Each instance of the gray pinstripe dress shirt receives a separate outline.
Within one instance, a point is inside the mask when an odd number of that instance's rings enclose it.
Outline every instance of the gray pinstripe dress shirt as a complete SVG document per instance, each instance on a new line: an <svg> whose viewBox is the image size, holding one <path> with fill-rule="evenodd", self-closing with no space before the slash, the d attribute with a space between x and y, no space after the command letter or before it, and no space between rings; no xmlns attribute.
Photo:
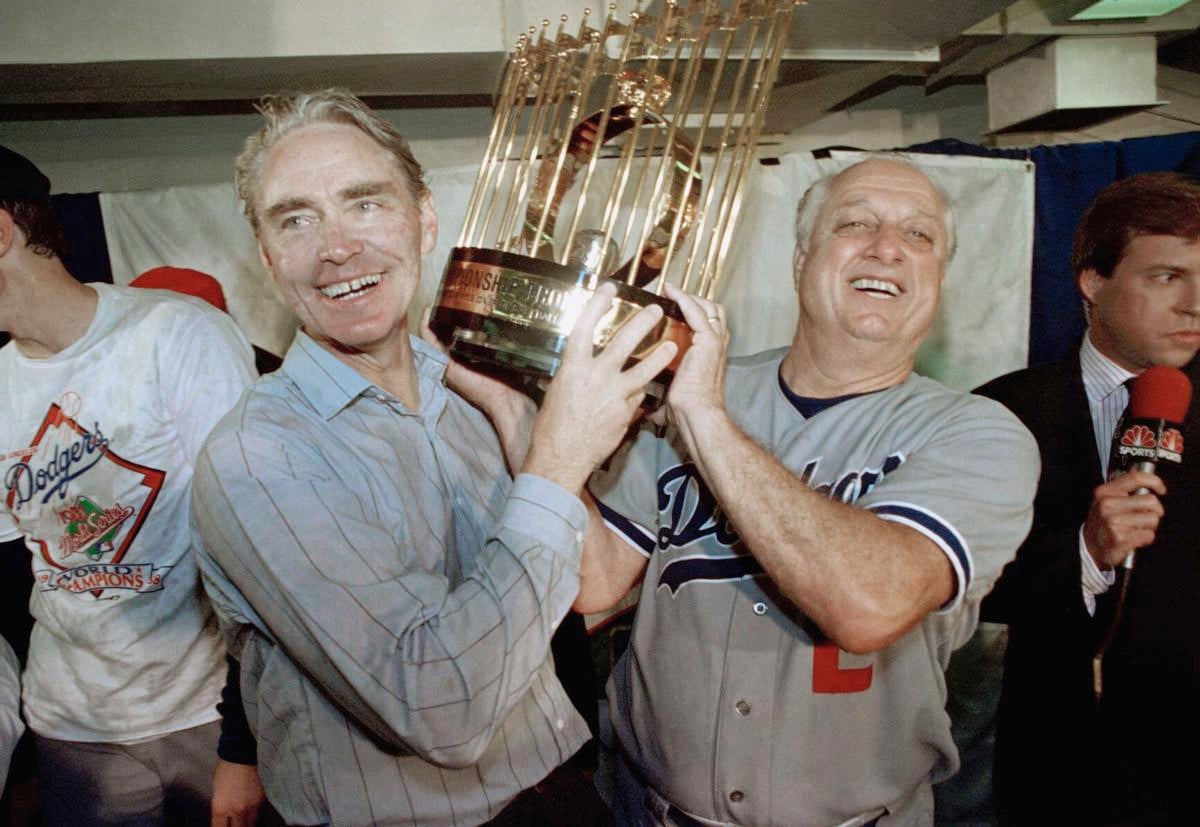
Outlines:
<svg viewBox="0 0 1200 827"><path fill-rule="evenodd" d="M586 511L578 499L547 480L524 474L510 480L497 438L486 417L443 386L444 356L413 338L422 408L414 413L300 332L278 373L263 378L216 427L198 461L193 488L193 523L201 569L231 650L241 658L245 710L258 739L259 769L270 800L290 824L469 825L487 821L522 789L535 784L578 749L590 736L554 675L549 638L575 598Z"/></svg>

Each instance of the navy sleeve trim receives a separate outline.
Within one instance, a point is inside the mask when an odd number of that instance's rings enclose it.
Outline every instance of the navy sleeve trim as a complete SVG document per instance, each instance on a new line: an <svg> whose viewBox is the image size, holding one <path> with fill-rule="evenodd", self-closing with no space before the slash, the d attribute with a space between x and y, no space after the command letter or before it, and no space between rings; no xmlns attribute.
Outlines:
<svg viewBox="0 0 1200 827"><path fill-rule="evenodd" d="M598 509L606 524L641 553L648 557L652 554L657 546L657 539L643 527L613 510L597 499L596 502Z"/></svg>
<svg viewBox="0 0 1200 827"><path fill-rule="evenodd" d="M965 594L973 576L973 567L966 541L954 528L932 512L910 504L890 502L873 505L868 510L884 519L902 523L925 535L941 548L950 560L958 585L955 596L941 610L948 610L957 606Z"/></svg>

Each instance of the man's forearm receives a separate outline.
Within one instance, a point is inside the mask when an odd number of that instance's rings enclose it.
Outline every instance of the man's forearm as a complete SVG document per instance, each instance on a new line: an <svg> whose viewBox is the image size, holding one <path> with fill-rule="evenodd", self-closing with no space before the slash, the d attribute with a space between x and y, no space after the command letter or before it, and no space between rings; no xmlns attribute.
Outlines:
<svg viewBox="0 0 1200 827"><path fill-rule="evenodd" d="M573 608L582 615L604 611L616 605L640 579L649 561L635 551L606 525L594 498L585 490L581 498L588 510L589 517L580 572L580 589Z"/></svg>
<svg viewBox="0 0 1200 827"><path fill-rule="evenodd" d="M917 532L817 493L739 429L723 409L710 407L676 419L691 456L748 550L755 556L778 587L832 640L847 651L871 651L884 647L953 595L954 581L952 567L941 550Z"/></svg>

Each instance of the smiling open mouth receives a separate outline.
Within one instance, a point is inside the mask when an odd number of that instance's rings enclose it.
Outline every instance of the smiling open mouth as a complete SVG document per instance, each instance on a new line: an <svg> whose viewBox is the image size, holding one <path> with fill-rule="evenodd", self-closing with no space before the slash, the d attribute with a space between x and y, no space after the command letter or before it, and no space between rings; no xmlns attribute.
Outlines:
<svg viewBox="0 0 1200 827"><path fill-rule="evenodd" d="M885 281L866 278L854 279L851 286L856 290L879 296L892 297L900 296L900 290L898 286L892 283Z"/></svg>
<svg viewBox="0 0 1200 827"><path fill-rule="evenodd" d="M326 297L334 299L344 299L356 297L362 294L381 282L381 275L374 274L322 287L320 290Z"/></svg>

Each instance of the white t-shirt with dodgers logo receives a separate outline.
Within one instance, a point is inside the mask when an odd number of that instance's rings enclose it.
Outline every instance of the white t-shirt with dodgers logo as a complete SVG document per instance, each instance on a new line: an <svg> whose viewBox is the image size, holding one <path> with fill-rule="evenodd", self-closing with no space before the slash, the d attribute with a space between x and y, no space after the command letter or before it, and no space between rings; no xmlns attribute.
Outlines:
<svg viewBox="0 0 1200 827"><path fill-rule="evenodd" d="M228 317L197 300L166 293L94 284L99 297L97 313L82 338L46 360L26 358L12 342L0 350L0 395L6 402L0 432L0 539L23 537L31 553L35 582L29 607L35 619L22 693L27 723L39 735L69 741L131 743L214 721L224 673L223 647L193 559L188 526L192 465L208 432L253 381L253 358L248 343Z"/></svg>

